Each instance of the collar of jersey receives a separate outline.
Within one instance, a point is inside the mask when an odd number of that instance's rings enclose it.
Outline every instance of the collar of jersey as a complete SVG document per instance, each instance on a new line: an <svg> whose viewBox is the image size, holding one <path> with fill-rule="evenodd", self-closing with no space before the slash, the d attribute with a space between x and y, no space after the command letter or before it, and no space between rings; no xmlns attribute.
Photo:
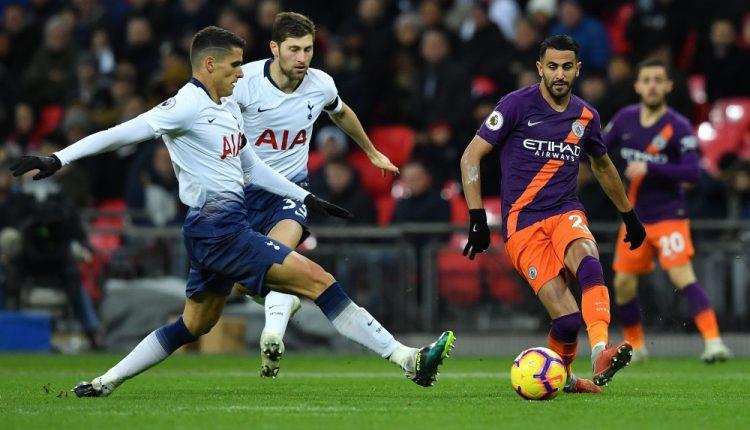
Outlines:
<svg viewBox="0 0 750 430"><path fill-rule="evenodd" d="M273 61L273 58L268 58L270 59L267 59L264 65L264 77L266 77L273 86L283 93L284 92L280 88L275 82L272 78L270 72L270 66ZM293 90L292 92L296 91L300 86L304 80L304 75L303 78L299 81L297 85Z"/></svg>
<svg viewBox="0 0 750 430"><path fill-rule="evenodd" d="M197 87L203 90L211 100L213 103L213 100L204 84L194 77L191 77L190 81L189 82L193 84ZM217 103L220 104L222 103Z"/></svg>

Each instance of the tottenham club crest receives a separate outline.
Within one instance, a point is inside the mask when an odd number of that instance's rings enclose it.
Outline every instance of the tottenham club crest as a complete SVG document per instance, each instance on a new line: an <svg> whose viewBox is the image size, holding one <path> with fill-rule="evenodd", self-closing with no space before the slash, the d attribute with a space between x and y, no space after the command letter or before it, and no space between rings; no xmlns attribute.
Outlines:
<svg viewBox="0 0 750 430"><path fill-rule="evenodd" d="M537 275L537 268L533 266L530 266L528 270L528 275L529 279L534 280L536 279Z"/></svg>
<svg viewBox="0 0 750 430"><path fill-rule="evenodd" d="M503 117L501 113L497 111L493 111L488 117L485 122L487 128L493 131L497 131L502 127L503 123Z"/></svg>
<svg viewBox="0 0 750 430"><path fill-rule="evenodd" d="M163 110L168 110L172 108L176 103L176 99L172 97L159 104L158 107Z"/></svg>
<svg viewBox="0 0 750 430"><path fill-rule="evenodd" d="M572 131L576 137L580 138L583 137L584 132L585 128L583 124L582 125L579 121L575 121L572 125Z"/></svg>

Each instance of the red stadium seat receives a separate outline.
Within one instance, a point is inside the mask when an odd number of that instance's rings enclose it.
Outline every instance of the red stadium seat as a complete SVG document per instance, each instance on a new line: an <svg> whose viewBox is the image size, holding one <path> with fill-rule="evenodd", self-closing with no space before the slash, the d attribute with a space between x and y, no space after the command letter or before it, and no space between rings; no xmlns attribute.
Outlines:
<svg viewBox="0 0 750 430"><path fill-rule="evenodd" d="M479 299L481 295L481 289L480 266L477 264L467 264L468 260L462 255L460 250L453 248L446 248L438 252L437 258L439 286L438 285L439 296L453 304L460 305L470 305L476 303Z"/></svg>
<svg viewBox="0 0 750 430"><path fill-rule="evenodd" d="M349 156L349 161L358 174L362 186L369 196L375 199L389 195L394 178L392 174L387 174L384 178L381 170L373 166L367 156L361 151L356 151Z"/></svg>
<svg viewBox="0 0 750 430"><path fill-rule="evenodd" d="M409 159L414 145L415 137L415 133L413 129L407 126L399 125L381 126L372 128L368 133L368 135L375 146L384 154L399 168L405 164Z"/></svg>
<svg viewBox="0 0 750 430"><path fill-rule="evenodd" d="M477 261L484 273L487 281L490 296L495 300L499 302L511 304L517 304L522 302L523 298L517 276L508 255L504 251L500 253L484 253L477 256ZM498 244L493 237L493 244Z"/></svg>
<svg viewBox="0 0 750 430"><path fill-rule="evenodd" d="M390 224L395 206L396 202L395 198L389 195L385 195L376 199L375 203L377 214L377 219L378 225L386 225Z"/></svg>
<svg viewBox="0 0 750 430"><path fill-rule="evenodd" d="M101 211L108 212L99 216L90 223L92 228L122 229L124 225L124 220L123 215L126 209L126 204L124 200L120 199L104 200L97 208ZM108 257L117 249L122 245L122 237L117 232L94 232L89 237L90 242L98 254Z"/></svg>
<svg viewBox="0 0 750 430"><path fill-rule="evenodd" d="M325 162L322 154L318 151L310 151L308 158L308 173L314 172L323 166Z"/></svg>
<svg viewBox="0 0 750 430"><path fill-rule="evenodd" d="M726 153L730 152L738 154L742 158L750 158L750 98L731 98L719 100L715 103L709 114L709 121L701 123L698 127L697 132L698 139L707 168L711 173L716 173L718 160Z"/></svg>

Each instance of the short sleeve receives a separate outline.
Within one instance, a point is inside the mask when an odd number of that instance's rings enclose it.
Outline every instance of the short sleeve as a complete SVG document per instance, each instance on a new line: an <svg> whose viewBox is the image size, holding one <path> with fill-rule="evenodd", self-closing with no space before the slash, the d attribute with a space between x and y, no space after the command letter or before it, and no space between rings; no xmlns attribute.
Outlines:
<svg viewBox="0 0 750 430"><path fill-rule="evenodd" d="M325 95L324 110L329 113L332 114L338 113L343 107L343 103L338 95L338 90L332 77L324 72L321 72L323 85L323 91Z"/></svg>
<svg viewBox="0 0 750 430"><path fill-rule="evenodd" d="M687 120L679 120L675 122L675 126L674 135L672 140L674 145L677 145L677 153L683 154L696 153L698 142L690 124Z"/></svg>
<svg viewBox="0 0 750 430"><path fill-rule="evenodd" d="M619 114L612 118L603 130L602 134L604 143L608 150L612 150L614 148L619 145L619 121L620 116Z"/></svg>
<svg viewBox="0 0 750 430"><path fill-rule="evenodd" d="M521 117L521 107L512 93L502 98L498 103L495 108L487 117L476 133L476 135L482 138L492 145L502 145L507 138L516 126Z"/></svg>
<svg viewBox="0 0 750 430"><path fill-rule="evenodd" d="M177 95L162 102L150 110L138 116L145 120L155 132L157 137L166 134L176 134L189 129L192 125L199 111L199 107L189 94L181 92Z"/></svg>
<svg viewBox="0 0 750 430"><path fill-rule="evenodd" d="M593 117L590 123L590 132L584 144L584 148L587 154L595 158L599 158L607 153L607 147L603 139L601 126L600 117L597 111L593 109Z"/></svg>
<svg viewBox="0 0 750 430"><path fill-rule="evenodd" d="M239 106L241 111L245 111L247 107L251 104L250 95L250 81L252 77L250 74L250 69L247 64L242 66L244 77L238 80L235 86L231 97Z"/></svg>

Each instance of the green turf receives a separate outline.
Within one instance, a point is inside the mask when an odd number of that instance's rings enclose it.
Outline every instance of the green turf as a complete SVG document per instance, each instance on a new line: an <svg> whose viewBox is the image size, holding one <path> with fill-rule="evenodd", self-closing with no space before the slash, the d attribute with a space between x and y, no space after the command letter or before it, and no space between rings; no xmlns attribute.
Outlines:
<svg viewBox="0 0 750 430"><path fill-rule="evenodd" d="M523 401L511 390L507 376L511 359L451 358L446 364L436 387L424 389L407 380L390 363L368 356L289 356L284 360L280 379L264 381L257 376L258 360L256 356L177 356L120 387L113 396L103 399L78 399L65 392L78 381L99 374L116 360L116 356L64 356L0 355L0 429L28 428L43 429L210 429L214 428L283 429L447 429L500 428L541 429L745 429L750 428L750 360L744 359L711 366L702 365L696 358L653 360L645 365L633 366L619 373L604 395L562 395L550 402Z"/></svg>

